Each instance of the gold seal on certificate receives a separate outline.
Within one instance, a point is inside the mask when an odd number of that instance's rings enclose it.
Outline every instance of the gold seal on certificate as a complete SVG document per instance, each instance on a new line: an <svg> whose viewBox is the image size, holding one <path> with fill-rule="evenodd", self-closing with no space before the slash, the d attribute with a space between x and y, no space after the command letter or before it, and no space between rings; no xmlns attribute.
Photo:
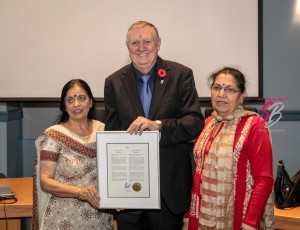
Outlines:
<svg viewBox="0 0 300 230"><path fill-rule="evenodd" d="M142 187L140 183L137 182L132 185L132 189L137 192L138 192L142 189L140 188Z"/></svg>

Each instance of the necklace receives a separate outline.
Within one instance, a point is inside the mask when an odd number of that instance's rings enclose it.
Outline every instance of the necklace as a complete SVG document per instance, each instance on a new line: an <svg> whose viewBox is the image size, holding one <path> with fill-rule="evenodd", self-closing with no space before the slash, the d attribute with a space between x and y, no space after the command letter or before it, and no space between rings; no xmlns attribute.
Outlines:
<svg viewBox="0 0 300 230"><path fill-rule="evenodd" d="M223 128L224 124L223 122L218 122L213 125L214 126L212 131L210 135L207 143L205 149L206 152L208 153L213 141L217 135L218 135L222 128Z"/></svg>
<svg viewBox="0 0 300 230"><path fill-rule="evenodd" d="M82 136L78 135L78 137L84 141L86 144L88 142L91 136L91 135L86 136Z"/></svg>
<svg viewBox="0 0 300 230"><path fill-rule="evenodd" d="M224 124L224 122L216 122L214 126L213 131L211 136L214 140L215 137L219 132L222 128Z"/></svg>
<svg viewBox="0 0 300 230"><path fill-rule="evenodd" d="M86 131L77 131L79 130L75 128L72 124L68 122L69 123L65 123L67 124L65 125L68 130L69 130L77 136L83 141L86 143L90 140L91 134L91 133L90 130ZM83 135L87 133L90 133L89 135ZM88 129L90 129L90 125L88 125Z"/></svg>

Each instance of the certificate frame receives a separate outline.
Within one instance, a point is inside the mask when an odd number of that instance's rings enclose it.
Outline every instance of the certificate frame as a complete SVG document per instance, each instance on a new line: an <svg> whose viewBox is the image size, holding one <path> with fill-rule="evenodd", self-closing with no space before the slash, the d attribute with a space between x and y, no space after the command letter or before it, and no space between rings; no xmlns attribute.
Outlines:
<svg viewBox="0 0 300 230"><path fill-rule="evenodd" d="M125 131L96 131L97 149L98 188L101 199L99 208L104 209L160 209L160 175L159 152L159 131L144 131L141 135L130 134Z"/></svg>

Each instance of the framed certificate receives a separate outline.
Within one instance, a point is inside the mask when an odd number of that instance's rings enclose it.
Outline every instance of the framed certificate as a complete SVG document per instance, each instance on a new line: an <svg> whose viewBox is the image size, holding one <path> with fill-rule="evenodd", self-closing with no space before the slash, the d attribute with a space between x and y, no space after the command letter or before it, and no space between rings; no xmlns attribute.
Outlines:
<svg viewBox="0 0 300 230"><path fill-rule="evenodd" d="M123 209L160 209L160 179L159 156L159 131L144 131L142 135L129 134L125 131L97 131L97 156L98 178L98 189L101 199L100 204L100 208L107 208L115 209L119 208Z"/></svg>

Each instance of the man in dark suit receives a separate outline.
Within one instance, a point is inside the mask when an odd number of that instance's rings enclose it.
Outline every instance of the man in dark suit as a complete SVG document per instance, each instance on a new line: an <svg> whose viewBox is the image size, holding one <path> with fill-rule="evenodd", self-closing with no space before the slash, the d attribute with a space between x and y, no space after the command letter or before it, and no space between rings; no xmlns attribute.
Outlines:
<svg viewBox="0 0 300 230"><path fill-rule="evenodd" d="M155 26L147 22L140 21L133 24L128 30L126 43L132 63L125 66L105 79L104 99L106 114L105 130L126 130L131 134L141 134L145 130L159 130L161 136L160 143L160 172L161 210L122 210L116 214L119 230L148 229L180 230L182 226L183 214L189 209L191 192L192 176L192 170L191 155L193 147L193 141L199 134L203 128L204 122L200 107L192 70L178 63L161 59L158 55L161 42L158 32ZM144 109L140 96L143 86L141 79L144 74L150 76L149 85L151 93L151 102L149 113Z"/></svg>

